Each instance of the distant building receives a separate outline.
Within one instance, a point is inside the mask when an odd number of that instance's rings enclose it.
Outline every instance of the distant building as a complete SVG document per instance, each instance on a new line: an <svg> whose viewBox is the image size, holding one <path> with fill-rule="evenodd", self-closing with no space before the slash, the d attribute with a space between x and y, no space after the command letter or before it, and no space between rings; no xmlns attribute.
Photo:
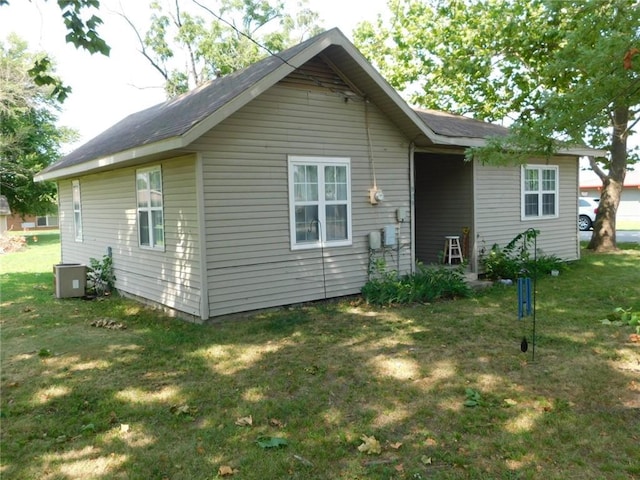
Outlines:
<svg viewBox="0 0 640 480"><path fill-rule="evenodd" d="M617 226L624 226L626 222L640 222L640 162L633 166L634 170L628 170L625 179L624 186L619 207L617 213ZM591 170L581 170L579 179L580 195L593 198L599 198L602 187L602 180Z"/></svg>

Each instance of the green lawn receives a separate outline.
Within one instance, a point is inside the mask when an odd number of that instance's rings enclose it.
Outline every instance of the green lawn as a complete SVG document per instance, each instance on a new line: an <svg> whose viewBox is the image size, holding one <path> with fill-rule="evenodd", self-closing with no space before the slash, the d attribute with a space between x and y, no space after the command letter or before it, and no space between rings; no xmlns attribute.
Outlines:
<svg viewBox="0 0 640 480"><path fill-rule="evenodd" d="M640 309L640 247L631 244L615 255L588 254L557 276L538 281L535 361L519 349L523 334L532 342L531 321L517 322L514 287L494 287L470 299L394 308L371 308L355 298L282 309L201 327L166 317L120 297L96 301L53 298L51 265L59 261L59 246L40 237L24 252L1 255L1 479L213 479L228 471L233 479L628 479L640 477L640 345L630 342L631 327L604 325L599 321L617 307ZM368 444L380 454L359 451L364 435L376 438ZM110 322L122 328L92 327Z"/></svg>

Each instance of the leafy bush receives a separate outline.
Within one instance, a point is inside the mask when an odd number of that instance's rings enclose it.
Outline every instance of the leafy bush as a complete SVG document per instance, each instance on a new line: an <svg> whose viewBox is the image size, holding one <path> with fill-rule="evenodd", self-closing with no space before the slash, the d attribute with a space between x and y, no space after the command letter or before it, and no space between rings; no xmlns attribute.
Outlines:
<svg viewBox="0 0 640 480"><path fill-rule="evenodd" d="M89 265L87 269L87 287L88 291L93 293L98 296L108 295L114 290L116 278L113 268L113 261L111 256L104 255L101 261L94 258L89 259Z"/></svg>
<svg viewBox="0 0 640 480"><path fill-rule="evenodd" d="M472 291L465 281L463 273L460 269L453 269L445 267L427 267L419 265L416 273L398 277L396 272L388 272L379 275L375 278L368 281L362 288L362 294L365 300L369 303L378 305L403 304L418 302L428 302L443 298L468 297Z"/></svg>
<svg viewBox="0 0 640 480"><path fill-rule="evenodd" d="M532 256L532 246L535 250L535 240L540 231L529 229L513 238L503 249L494 244L489 254L481 259L482 266L487 277L492 280L503 279L515 279L521 277L537 277L548 274L553 270L561 271L564 267L563 261L554 255L545 255L540 252L534 252Z"/></svg>
<svg viewBox="0 0 640 480"><path fill-rule="evenodd" d="M637 333L640 334L640 312L632 312L632 308L625 309L621 307L616 307L611 313L607 315L607 318L601 321L603 324L619 326L626 325L630 326L635 327Z"/></svg>

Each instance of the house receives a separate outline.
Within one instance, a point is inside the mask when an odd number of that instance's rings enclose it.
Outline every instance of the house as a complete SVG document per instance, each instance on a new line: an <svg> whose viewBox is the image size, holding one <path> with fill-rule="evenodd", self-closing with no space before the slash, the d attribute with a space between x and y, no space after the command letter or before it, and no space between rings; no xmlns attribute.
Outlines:
<svg viewBox="0 0 640 480"><path fill-rule="evenodd" d="M470 228L467 248L470 270L478 272L478 256L496 242L504 244L529 227L540 229L539 248L569 260L579 257L579 240L576 226L578 149L550 159L532 159L527 166L495 167L464 161L465 148L483 144L488 136L505 134L504 128L462 117L410 108L339 30L333 29L230 75L218 79L174 99L131 115L38 174L38 179L58 182L62 262L83 262L111 253L119 292L178 311L197 320L238 312L359 293L376 260L401 273L411 272L417 260L437 262L445 235L460 235L463 228Z"/></svg>
<svg viewBox="0 0 640 480"><path fill-rule="evenodd" d="M635 228L640 222L640 163L638 163L633 170L629 169L626 174L623 188L616 216L616 228ZM602 187L602 180L591 170L581 170L580 171L579 183L580 195L593 198L599 198Z"/></svg>
<svg viewBox="0 0 640 480"><path fill-rule="evenodd" d="M22 216L15 214L7 216L6 221L7 229L13 231L31 231L50 230L58 228L58 216L56 212L55 214L41 216L31 215Z"/></svg>
<svg viewBox="0 0 640 480"><path fill-rule="evenodd" d="M6 196L0 194L0 235L4 233L4 232L8 230L7 218L11 216L11 211Z"/></svg>

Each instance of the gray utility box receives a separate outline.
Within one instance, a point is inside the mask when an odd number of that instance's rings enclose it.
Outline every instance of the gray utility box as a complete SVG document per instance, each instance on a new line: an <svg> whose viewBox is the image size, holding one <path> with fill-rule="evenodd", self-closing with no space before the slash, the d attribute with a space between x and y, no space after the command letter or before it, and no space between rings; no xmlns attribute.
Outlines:
<svg viewBox="0 0 640 480"><path fill-rule="evenodd" d="M53 267L55 291L56 298L62 298L81 297L85 295L87 269L86 265L78 264L58 264Z"/></svg>

